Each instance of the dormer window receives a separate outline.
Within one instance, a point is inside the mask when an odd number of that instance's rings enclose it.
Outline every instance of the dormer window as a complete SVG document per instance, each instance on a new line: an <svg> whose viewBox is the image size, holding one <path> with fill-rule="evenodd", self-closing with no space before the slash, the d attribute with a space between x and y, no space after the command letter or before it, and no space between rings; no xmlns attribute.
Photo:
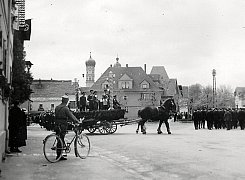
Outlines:
<svg viewBox="0 0 245 180"><path fill-rule="evenodd" d="M118 85L119 89L132 89L133 87L133 79L132 79L126 74L124 74L118 81Z"/></svg>
<svg viewBox="0 0 245 180"><path fill-rule="evenodd" d="M144 89L149 89L149 83L148 82L144 80L141 84L141 88Z"/></svg>
<svg viewBox="0 0 245 180"><path fill-rule="evenodd" d="M129 89L130 85L129 87L129 82L125 81L126 82L121 82L121 85L122 89Z"/></svg>
<svg viewBox="0 0 245 180"><path fill-rule="evenodd" d="M148 85L146 84L142 84L142 88L144 89L147 89L148 87Z"/></svg>

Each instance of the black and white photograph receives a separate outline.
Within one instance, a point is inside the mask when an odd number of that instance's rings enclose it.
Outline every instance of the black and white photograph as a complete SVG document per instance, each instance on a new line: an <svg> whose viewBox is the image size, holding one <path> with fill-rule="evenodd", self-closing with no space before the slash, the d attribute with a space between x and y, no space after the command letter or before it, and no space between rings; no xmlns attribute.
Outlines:
<svg viewBox="0 0 245 180"><path fill-rule="evenodd" d="M0 179L8 180L136 180L245 180L245 140L245 0L237 0L102 0L0 0Z"/></svg>

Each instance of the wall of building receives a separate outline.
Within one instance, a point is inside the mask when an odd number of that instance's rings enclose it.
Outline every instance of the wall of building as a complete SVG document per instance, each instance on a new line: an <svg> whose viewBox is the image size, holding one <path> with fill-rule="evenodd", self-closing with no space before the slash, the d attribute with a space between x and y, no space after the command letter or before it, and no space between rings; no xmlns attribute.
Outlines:
<svg viewBox="0 0 245 180"><path fill-rule="evenodd" d="M11 18L13 14L11 14L12 6L12 1L6 0L1 0L0 3L0 28L1 34L2 36L0 38L2 43L0 47L0 59L1 65L0 64L1 73L0 75L6 76L4 77L7 78L7 82L10 83L10 78L12 62L13 54L13 37L12 20ZM5 154L6 148L7 150L8 138L8 110L9 104L8 99L3 99L2 94L3 92L1 87L0 90L0 141L0 158L2 158ZM5 64L4 66L2 65Z"/></svg>
<svg viewBox="0 0 245 180"><path fill-rule="evenodd" d="M30 99L33 101L30 103L31 109L31 111L38 111L38 109L41 103L43 106L44 111L50 111L51 109L51 104L54 104L54 108L61 103L61 97L56 97L58 98L34 98ZM75 100L75 95L69 95L69 100L72 102L76 101ZM25 107L24 105L20 106L23 108L23 107L27 109L28 104L25 104Z"/></svg>
<svg viewBox="0 0 245 180"><path fill-rule="evenodd" d="M238 108L245 108L245 98L237 96L235 96L235 107Z"/></svg>

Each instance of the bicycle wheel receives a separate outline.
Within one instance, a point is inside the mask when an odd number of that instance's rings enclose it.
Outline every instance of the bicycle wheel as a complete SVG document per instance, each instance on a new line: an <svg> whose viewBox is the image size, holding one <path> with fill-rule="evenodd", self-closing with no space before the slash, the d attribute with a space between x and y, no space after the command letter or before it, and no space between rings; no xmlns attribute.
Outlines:
<svg viewBox="0 0 245 180"><path fill-rule="evenodd" d="M79 134L81 135L77 136L74 143L76 153L75 151L75 153L82 159L84 159L89 155L90 151L90 141L87 135L85 134Z"/></svg>
<svg viewBox="0 0 245 180"><path fill-rule="evenodd" d="M43 148L43 152L45 157L49 162L53 163L57 162L61 158L63 151L63 143L60 137L54 134L53 134L46 137L43 143L44 143Z"/></svg>

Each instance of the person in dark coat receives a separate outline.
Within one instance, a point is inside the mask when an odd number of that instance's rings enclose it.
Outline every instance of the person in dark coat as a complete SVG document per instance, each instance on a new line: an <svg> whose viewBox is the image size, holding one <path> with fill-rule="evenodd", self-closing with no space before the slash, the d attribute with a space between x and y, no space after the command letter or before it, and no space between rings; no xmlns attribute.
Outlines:
<svg viewBox="0 0 245 180"><path fill-rule="evenodd" d="M114 95L113 98L113 109L121 109L120 105L116 98L116 95Z"/></svg>
<svg viewBox="0 0 245 180"><path fill-rule="evenodd" d="M9 143L10 151L13 152L20 152L22 151L18 149L19 147L26 146L27 133L26 130L26 118L25 114L19 107L19 102L15 101L14 104L14 106L10 109L9 114Z"/></svg>
<svg viewBox="0 0 245 180"><path fill-rule="evenodd" d="M194 123L194 126L195 130L198 130L198 123L199 121L198 117L199 119L198 115L198 111L196 110L193 112L192 119Z"/></svg>
<svg viewBox="0 0 245 180"><path fill-rule="evenodd" d="M94 109L94 91L92 90L90 90L90 94L88 95L87 99L89 103L89 111L93 111Z"/></svg>
<svg viewBox="0 0 245 180"><path fill-rule="evenodd" d="M213 112L213 124L216 130L217 128L218 130L219 124L219 113L217 109L216 108Z"/></svg>
<svg viewBox="0 0 245 180"><path fill-rule="evenodd" d="M201 124L201 128L205 129L205 122L207 118L205 117L207 117L207 113L205 109L204 108L201 112L202 116Z"/></svg>
<svg viewBox="0 0 245 180"><path fill-rule="evenodd" d="M80 111L86 111L87 99L85 95L85 92L82 92L82 96L80 98Z"/></svg>
<svg viewBox="0 0 245 180"><path fill-rule="evenodd" d="M63 95L65 96L62 96L62 100L61 104L55 107L55 117L56 125L55 129L56 133L60 135L60 137L64 144L65 144L65 140L64 139L67 132L68 125L68 121L71 121L75 123L79 123L79 121L72 113L68 107L69 98L67 95ZM59 157L61 153L61 150L57 150L57 157ZM66 158L62 156L61 159L62 160L66 160ZM58 147L61 147L61 143L57 144Z"/></svg>
<svg viewBox="0 0 245 180"><path fill-rule="evenodd" d="M244 131L245 125L245 111L241 109L238 111L238 117L239 125L242 131L243 129Z"/></svg>
<svg viewBox="0 0 245 180"><path fill-rule="evenodd" d="M207 126L209 130L212 130L213 128L213 111L212 110L208 110L207 115Z"/></svg>
<svg viewBox="0 0 245 180"><path fill-rule="evenodd" d="M232 112L232 126L235 130L236 128L237 130L238 122L237 116L238 114L236 110L232 110L231 114Z"/></svg>
<svg viewBox="0 0 245 180"><path fill-rule="evenodd" d="M231 110L230 109L226 111L224 115L224 119L226 123L227 130L230 130L232 127L232 117Z"/></svg>
<svg viewBox="0 0 245 180"><path fill-rule="evenodd" d="M109 98L110 100L108 93L107 95L107 90L104 90L104 94L102 96L102 109L104 110L108 110L110 106Z"/></svg>
<svg viewBox="0 0 245 180"><path fill-rule="evenodd" d="M99 102L97 94L97 91L94 91L93 94L94 95L93 98L93 110L98 110L99 108Z"/></svg>

